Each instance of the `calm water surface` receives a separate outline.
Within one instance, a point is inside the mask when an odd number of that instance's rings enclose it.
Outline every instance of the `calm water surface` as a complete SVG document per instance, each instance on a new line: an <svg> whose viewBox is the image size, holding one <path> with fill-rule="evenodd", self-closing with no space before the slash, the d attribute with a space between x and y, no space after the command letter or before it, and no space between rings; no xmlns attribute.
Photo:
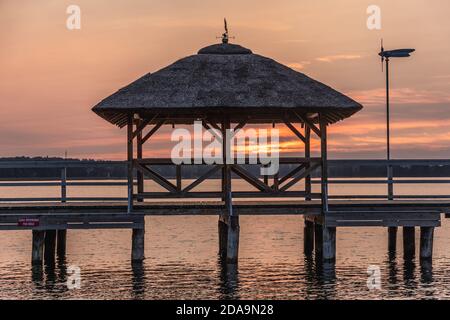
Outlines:
<svg viewBox="0 0 450 320"><path fill-rule="evenodd" d="M208 216L186 217L146 217L145 262L137 266L130 263L131 230L69 230L66 260L58 260L55 266L31 267L31 231L0 231L0 299L368 299L450 299L450 224L444 220L442 227L436 230L434 259L432 265L421 265L418 259L405 262L402 257L401 236L399 231L397 258L388 256L386 230L381 228L338 228L337 247L337 260L335 266L315 264L314 257L306 257L303 253L303 218L294 216L241 217L240 255L238 269L222 265L218 257L217 217ZM67 269L70 265L81 268L81 289L67 290ZM378 266L381 271L381 290L368 290L367 283L369 266Z"/></svg>

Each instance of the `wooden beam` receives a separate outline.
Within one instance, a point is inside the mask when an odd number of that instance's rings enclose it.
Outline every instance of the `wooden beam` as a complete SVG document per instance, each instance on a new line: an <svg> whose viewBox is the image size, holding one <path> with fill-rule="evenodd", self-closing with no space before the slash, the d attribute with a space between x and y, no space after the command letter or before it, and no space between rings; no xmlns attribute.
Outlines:
<svg viewBox="0 0 450 320"><path fill-rule="evenodd" d="M212 133L215 138L216 138L219 143L222 143L223 140L221 135L218 134L218 132L221 132L220 127L219 129L213 128L205 121L207 120L202 120L202 123L203 127L211 133Z"/></svg>
<svg viewBox="0 0 450 320"><path fill-rule="evenodd" d="M300 174L297 173L293 178L293 179L280 188L280 191L286 191L294 185L306 177L306 176L311 174L311 172L318 168L321 165L317 164L315 164L313 165L307 169L306 168L303 170L305 171Z"/></svg>
<svg viewBox="0 0 450 320"><path fill-rule="evenodd" d="M328 204L328 165L327 142L327 123L321 114L320 118L321 146L322 169L321 180L322 204L324 214L329 211Z"/></svg>
<svg viewBox="0 0 450 320"><path fill-rule="evenodd" d="M147 125L152 122L156 119L158 115L153 116L155 117L150 118L140 121L140 122L136 129L133 133L132 138L133 136L133 139L137 137L139 135L137 134L142 134L142 132Z"/></svg>
<svg viewBox="0 0 450 320"><path fill-rule="evenodd" d="M133 164L134 153L133 144L133 115L128 115L127 132L127 182L128 180L127 186L128 204L128 208L127 210L130 214L133 210L133 195L134 189Z"/></svg>
<svg viewBox="0 0 450 320"><path fill-rule="evenodd" d="M231 168L233 172L234 172L243 179L256 188L261 191L271 192L272 190L270 187L251 174L250 172L246 170L242 167L238 165L232 165Z"/></svg>
<svg viewBox="0 0 450 320"><path fill-rule="evenodd" d="M170 192L177 192L177 187L165 178L156 172L149 168L137 163L135 163L135 165L136 169L140 171L145 175L146 175L150 178L156 182L161 186L166 189Z"/></svg>
<svg viewBox="0 0 450 320"><path fill-rule="evenodd" d="M183 188L182 193L187 193L191 190L195 188L212 175L221 169L222 169L223 166L221 165L215 165L215 166L204 174L199 178L184 189Z"/></svg>
<svg viewBox="0 0 450 320"><path fill-rule="evenodd" d="M286 125L303 143L306 143L306 139L291 123L286 119L284 119L284 121Z"/></svg>
<svg viewBox="0 0 450 320"><path fill-rule="evenodd" d="M143 144L147 142L148 139L158 131L161 127L161 126L165 124L165 120L161 120L142 138L142 142Z"/></svg>
<svg viewBox="0 0 450 320"><path fill-rule="evenodd" d="M294 111L293 113L303 122L320 138L321 136L321 129L317 128L313 122L309 120L307 116L303 116Z"/></svg>
<svg viewBox="0 0 450 320"><path fill-rule="evenodd" d="M305 158L308 160L306 164L306 169L309 169L311 165L310 160L311 162L311 129L310 127L305 125L305 137L306 141L305 146ZM305 191L307 195L311 194L312 190L312 181L311 176L310 174L305 177ZM308 201L312 200L311 196L307 196L304 200Z"/></svg>
<svg viewBox="0 0 450 320"><path fill-rule="evenodd" d="M137 133L137 137L136 141L137 145L137 160L141 160L143 157L143 151L142 134L142 130L138 132ZM144 191L144 176L142 172L138 171L137 174L137 192L139 193L143 193ZM138 202L143 202L143 199L138 199L137 198Z"/></svg>
<svg viewBox="0 0 450 320"><path fill-rule="evenodd" d="M304 163L302 164L301 164L297 167L292 170L282 178L280 179L278 183L281 184L285 183L285 182L291 178L299 172L306 168L306 164Z"/></svg>

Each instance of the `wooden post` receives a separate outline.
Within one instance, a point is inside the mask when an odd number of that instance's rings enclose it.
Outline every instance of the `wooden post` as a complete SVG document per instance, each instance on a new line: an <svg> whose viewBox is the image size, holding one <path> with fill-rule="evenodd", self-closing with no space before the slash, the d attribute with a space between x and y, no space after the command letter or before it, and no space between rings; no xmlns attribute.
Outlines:
<svg viewBox="0 0 450 320"><path fill-rule="evenodd" d="M142 130L138 131L136 138L137 138L136 144L137 142L137 158L138 160L142 160L143 156L143 149L142 134ZM137 181L138 185L137 186L138 191L137 189L138 194L140 194L144 193L144 175L141 171L137 171ZM144 199L140 197L136 200L139 202L143 202L145 200Z"/></svg>
<svg viewBox="0 0 450 320"><path fill-rule="evenodd" d="M326 262L334 262L336 258L336 228L334 227L323 227L323 261Z"/></svg>
<svg viewBox="0 0 450 320"><path fill-rule="evenodd" d="M316 259L320 258L321 260L323 253L323 226L316 222L314 224L314 243Z"/></svg>
<svg viewBox="0 0 450 320"><path fill-rule="evenodd" d="M57 233L57 253L58 257L64 257L66 254L67 234L67 230L58 230Z"/></svg>
<svg viewBox="0 0 450 320"><path fill-rule="evenodd" d="M128 114L127 131L127 152L128 170L127 174L128 182L127 181L128 189L128 213L131 213L133 210L133 181L134 183L133 174L133 120L133 116L131 113L129 116Z"/></svg>
<svg viewBox="0 0 450 320"><path fill-rule="evenodd" d="M226 259L227 251L227 247L228 227L228 217L225 215L221 215L220 214L218 223L219 243L219 254L221 258L225 260Z"/></svg>
<svg viewBox="0 0 450 320"><path fill-rule="evenodd" d="M327 123L325 118L324 118L321 113L320 118L320 122L321 144L321 154L322 166L321 189L322 207L323 215L327 213L329 209L328 204L328 172L327 149Z"/></svg>
<svg viewBox="0 0 450 320"><path fill-rule="evenodd" d="M64 203L66 202L67 198L67 168L62 168L61 171L61 202Z"/></svg>
<svg viewBox="0 0 450 320"><path fill-rule="evenodd" d="M137 261L143 261L144 259L145 234L145 229L143 228L141 229L133 229L132 234L132 261L136 262Z"/></svg>
<svg viewBox="0 0 450 320"><path fill-rule="evenodd" d="M232 182L231 169L227 161L230 157L229 153L231 149L230 143L227 139L227 130L230 129L231 125L229 118L225 118L222 123L222 155L223 159L222 180L222 189L225 208L225 212L219 219L219 252L222 257L226 257L226 263L235 264L238 262L239 241L240 228L239 223L239 216L233 211L232 198Z"/></svg>
<svg viewBox="0 0 450 320"><path fill-rule="evenodd" d="M311 128L307 125L305 123L305 137L306 141L305 146L305 156L307 163L305 168L307 171L310 167L311 149L311 143L310 145L311 137ZM312 200L311 196L312 188L311 178L311 174L308 174L305 178L305 190L306 196L305 200L307 201L311 201Z"/></svg>
<svg viewBox="0 0 450 320"><path fill-rule="evenodd" d="M397 235L398 227L388 227L388 252L390 253L394 253L396 252L397 242Z"/></svg>
<svg viewBox="0 0 450 320"><path fill-rule="evenodd" d="M304 235L304 254L308 256L311 255L314 249L314 224L313 222L306 219L306 217L305 216Z"/></svg>
<svg viewBox="0 0 450 320"><path fill-rule="evenodd" d="M141 224L142 226L139 228L134 228L132 231L132 250L131 257L133 262L140 262L144 260L145 259L145 255L144 251L145 247L145 219L146 218L142 217Z"/></svg>
<svg viewBox="0 0 450 320"><path fill-rule="evenodd" d="M45 235L45 231L36 230L32 230L32 264L34 265L43 263L44 245Z"/></svg>
<svg viewBox="0 0 450 320"><path fill-rule="evenodd" d="M393 176L393 169L391 165L389 163L387 167L388 175L388 200L394 200L394 193Z"/></svg>
<svg viewBox="0 0 450 320"><path fill-rule="evenodd" d="M44 259L45 263L53 263L55 260L56 239L56 230L47 230L45 233L45 238L44 255Z"/></svg>
<svg viewBox="0 0 450 320"><path fill-rule="evenodd" d="M176 183L177 191L180 192L182 191L182 167L181 165L177 165L176 168Z"/></svg>
<svg viewBox="0 0 450 320"><path fill-rule="evenodd" d="M421 227L420 248L420 259L423 260L431 260L433 255L433 245L434 231L434 227Z"/></svg>
<svg viewBox="0 0 450 320"><path fill-rule="evenodd" d="M404 254L404 258L407 259L413 259L415 256L415 228L413 227L403 227L403 238Z"/></svg>

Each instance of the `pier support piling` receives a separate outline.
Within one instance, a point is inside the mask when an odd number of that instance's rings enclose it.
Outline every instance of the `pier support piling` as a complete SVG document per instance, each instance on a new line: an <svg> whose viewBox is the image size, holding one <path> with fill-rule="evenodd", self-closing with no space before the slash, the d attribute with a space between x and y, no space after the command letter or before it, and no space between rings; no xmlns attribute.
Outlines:
<svg viewBox="0 0 450 320"><path fill-rule="evenodd" d="M314 227L315 251L316 259L322 260L322 262L335 262L336 256L336 227L327 227L320 224L316 222Z"/></svg>
<svg viewBox="0 0 450 320"><path fill-rule="evenodd" d="M334 227L323 227L323 261L328 262L334 262L336 258L336 228Z"/></svg>
<svg viewBox="0 0 450 320"><path fill-rule="evenodd" d="M56 237L57 233L56 230L49 230L45 231L45 238L44 255L44 259L45 263L53 263L55 260L56 241Z"/></svg>
<svg viewBox="0 0 450 320"><path fill-rule="evenodd" d="M388 252L390 253L394 253L396 252L397 242L397 237L398 227L388 227Z"/></svg>
<svg viewBox="0 0 450 320"><path fill-rule="evenodd" d="M430 260L432 259L433 251L433 249L434 227L421 227L420 246L420 259L423 260Z"/></svg>
<svg viewBox="0 0 450 320"><path fill-rule="evenodd" d="M34 265L41 264L43 260L44 248L45 235L45 231L36 230L32 230L32 264Z"/></svg>
<svg viewBox="0 0 450 320"><path fill-rule="evenodd" d="M227 249L226 262L229 264L237 264L238 260L239 242L240 229L239 222L239 216L231 216L229 220L228 230L227 243Z"/></svg>
<svg viewBox="0 0 450 320"><path fill-rule="evenodd" d="M57 233L57 253L58 257L64 257L66 254L67 236L67 230L58 230Z"/></svg>
<svg viewBox="0 0 450 320"><path fill-rule="evenodd" d="M314 242L315 252L316 258L320 258L322 257L323 247L323 229L322 225L321 225L316 222L315 224L314 222Z"/></svg>
<svg viewBox="0 0 450 320"><path fill-rule="evenodd" d="M403 237L404 257L406 259L413 259L415 256L415 228L413 227L403 227Z"/></svg>
<svg viewBox="0 0 450 320"><path fill-rule="evenodd" d="M305 219L304 232L304 254L309 256L313 253L314 247L314 223Z"/></svg>
<svg viewBox="0 0 450 320"><path fill-rule="evenodd" d="M141 228L135 229L132 230L132 252L131 257L133 262L142 262L145 258L144 252L145 244L145 227Z"/></svg>

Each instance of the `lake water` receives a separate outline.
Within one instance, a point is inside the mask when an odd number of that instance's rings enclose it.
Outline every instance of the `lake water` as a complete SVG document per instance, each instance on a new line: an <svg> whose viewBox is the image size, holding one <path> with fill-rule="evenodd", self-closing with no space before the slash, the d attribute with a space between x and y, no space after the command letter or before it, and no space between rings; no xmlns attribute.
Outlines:
<svg viewBox="0 0 450 320"><path fill-rule="evenodd" d="M335 265L316 264L314 257L306 257L303 253L303 218L299 216L241 216L241 230L239 264L237 269L221 265L218 256L217 216L179 216L175 217L146 217L145 251L146 259L142 265L132 265L130 261L131 230L68 230L67 256L64 261L57 261L55 266L32 267L30 262L31 250L31 231L0 231L0 299L446 299L450 298L450 223L443 219L443 227L436 229L433 265L421 265L418 258L412 261L403 261L401 231L399 233L397 258L388 256L387 249L387 234L384 228L338 228L337 243L337 260ZM370 266L381 269L381 289L369 290L367 286L368 275L367 270ZM81 270L81 289L67 289L68 268L76 266ZM367 191L350 186L343 186L348 189L334 189L335 193L347 193L351 191L379 193L386 189L382 186L366 186ZM71 196L99 193L105 195L105 190L73 189ZM434 189L424 188L427 192L445 194L450 191L447 186ZM57 195L57 189L45 187L38 196ZM124 189L119 187L107 191L112 195L123 195ZM1 189L2 197L19 191ZM395 190L408 193L412 190Z"/></svg>

